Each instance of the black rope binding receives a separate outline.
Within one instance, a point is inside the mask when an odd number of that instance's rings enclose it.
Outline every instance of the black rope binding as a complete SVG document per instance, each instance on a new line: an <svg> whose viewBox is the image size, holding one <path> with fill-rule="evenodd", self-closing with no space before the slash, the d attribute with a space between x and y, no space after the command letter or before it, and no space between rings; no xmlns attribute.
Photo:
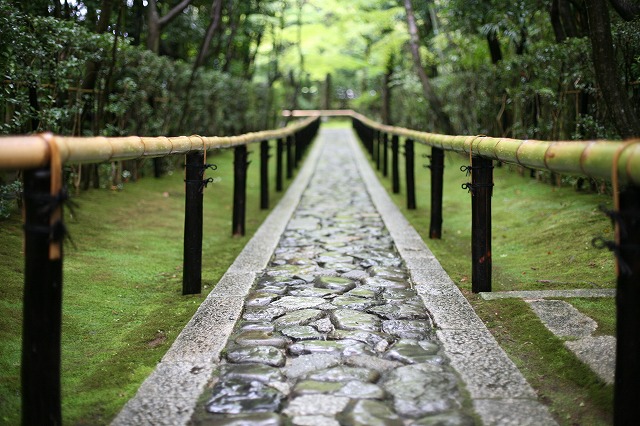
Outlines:
<svg viewBox="0 0 640 426"><path fill-rule="evenodd" d="M75 214L75 209L79 206L70 199L68 192L65 187L57 194L30 194L24 195L27 199L41 205L36 214L44 217L48 217L57 209L62 206L66 205L73 217ZM49 236L49 241L59 243L68 240L76 250L77 248L67 228L62 219L59 219L49 226L25 224L23 227L26 232L45 234Z"/></svg>
<svg viewBox="0 0 640 426"><path fill-rule="evenodd" d="M626 263L622 257L622 252L630 251L636 253L633 255L640 255L640 244L618 244L612 240L608 240L601 236L593 238L591 242L592 246L597 249L607 249L613 253L618 263L620 275L629 275L633 272L630 266ZM623 218L628 217L640 219L640 211L622 212L607 209L604 205L600 205L599 209L611 219L613 226L618 225L621 238L624 239L627 235L627 230Z"/></svg>
<svg viewBox="0 0 640 426"><path fill-rule="evenodd" d="M204 189L208 187L208 184L214 182L214 178L210 177L206 179L195 179L197 180L189 179L185 179L184 182L191 185L199 185L199 192L203 192ZM199 170L199 175L203 178L205 170L209 169L214 171L217 170L217 165L213 164L185 164L184 166L188 168L195 168Z"/></svg>

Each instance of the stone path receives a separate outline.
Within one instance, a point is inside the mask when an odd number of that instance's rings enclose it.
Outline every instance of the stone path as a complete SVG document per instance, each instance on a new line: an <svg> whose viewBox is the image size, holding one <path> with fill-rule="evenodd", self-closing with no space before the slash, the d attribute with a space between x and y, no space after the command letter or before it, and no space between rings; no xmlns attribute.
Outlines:
<svg viewBox="0 0 640 426"><path fill-rule="evenodd" d="M152 374L112 424L301 425L555 425L546 408L537 402L536 394L502 350L421 239L391 201L374 176L349 130L323 130L302 170L283 199L205 301Z"/></svg>
<svg viewBox="0 0 640 426"><path fill-rule="evenodd" d="M195 419L204 423L235 424L236 419L263 425L289 421L294 425L373 425L401 425L405 419L412 419L413 424L431 424L472 425L474 420L464 413L460 385L435 335L429 315L412 285L407 272L379 215L376 211L356 168L348 144L329 143L324 149L314 176L284 234L270 264L246 300L244 313L225 350L225 361L216 372L215 382L202 409L196 411Z"/></svg>

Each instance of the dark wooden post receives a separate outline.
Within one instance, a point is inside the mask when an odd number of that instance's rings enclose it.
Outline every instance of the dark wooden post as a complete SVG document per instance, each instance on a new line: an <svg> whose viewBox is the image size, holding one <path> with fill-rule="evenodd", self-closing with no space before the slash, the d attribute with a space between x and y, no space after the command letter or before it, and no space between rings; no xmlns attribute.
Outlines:
<svg viewBox="0 0 640 426"><path fill-rule="evenodd" d="M376 167L379 171L380 167L380 162L378 159L378 140L380 137L380 132L377 130L371 129L371 160L375 162L376 163Z"/></svg>
<svg viewBox="0 0 640 426"><path fill-rule="evenodd" d="M58 198L60 194L51 195L51 170L47 168L24 171L25 251L21 379L22 387L22 425L62 425L61 416L60 370L61 354L62 274L62 249L60 240L64 234L64 226L62 222L62 208ZM58 240L57 252L54 253L49 245Z"/></svg>
<svg viewBox="0 0 640 426"><path fill-rule="evenodd" d="M287 163L286 178L290 180L293 176L294 166L295 159L294 158L294 141L293 136L289 135L286 139L286 151Z"/></svg>
<svg viewBox="0 0 640 426"><path fill-rule="evenodd" d="M382 143L382 139L383 137L382 132L378 131L377 133L376 144L376 156L375 154L376 160L376 168L377 170L381 170L381 164L382 162L381 157Z"/></svg>
<svg viewBox="0 0 640 426"><path fill-rule="evenodd" d="M235 236L245 236L246 199L246 189L247 177L248 159L247 146L245 145L240 145L235 148L234 155L234 199L233 206L232 229L232 234Z"/></svg>
<svg viewBox="0 0 640 426"><path fill-rule="evenodd" d="M407 190L407 208L411 210L416 208L415 183L415 162L414 145L414 141L410 139L405 139L405 178Z"/></svg>
<svg viewBox="0 0 640 426"><path fill-rule="evenodd" d="M616 362L614 392L614 425L631 425L636 423L637 417L633 414L640 405L640 394L637 389L640 378L640 364L637 357L640 352L640 310L637 305L640 300L640 187L632 186L624 189L620 195L620 203L618 216L620 231L620 236L618 250L618 270L616 299L617 313L617 339Z"/></svg>
<svg viewBox="0 0 640 426"><path fill-rule="evenodd" d="M205 167L204 164L204 154L200 152L186 154L185 193L184 245L183 256L183 282L182 295L201 293L202 249L203 227L203 195L204 183L203 179Z"/></svg>
<svg viewBox="0 0 640 426"><path fill-rule="evenodd" d="M399 138L397 135L393 135L391 141L392 159L391 163L392 167L392 193L399 193L400 191L399 163Z"/></svg>
<svg viewBox="0 0 640 426"><path fill-rule="evenodd" d="M298 167L299 162L302 156L302 138L303 136L299 133L295 133L292 135L293 147L294 165L294 169L297 169Z"/></svg>
<svg viewBox="0 0 640 426"><path fill-rule="evenodd" d="M442 214L443 196L443 192L444 156L444 150L432 146L431 153L431 162L430 167L431 187L430 202L431 206L430 227L430 232L429 234L431 239L440 239L442 234L442 224L443 218Z"/></svg>
<svg viewBox="0 0 640 426"><path fill-rule="evenodd" d="M269 155L269 140L265 141L262 141L260 145L260 183L261 187L260 194L260 203L261 209L269 209L269 181L268 171Z"/></svg>
<svg viewBox="0 0 640 426"><path fill-rule="evenodd" d="M388 177L388 134L384 132L383 139L383 144L382 151L383 149L382 157L383 155L382 162L382 172L384 177Z"/></svg>
<svg viewBox="0 0 640 426"><path fill-rule="evenodd" d="M472 292L491 292L491 285L492 260L491 255L491 200L493 189L493 161L475 155L472 159L472 182L470 187L472 195Z"/></svg>
<svg viewBox="0 0 640 426"><path fill-rule="evenodd" d="M277 139L276 154L276 191L279 192L283 190L283 162L284 142L282 138Z"/></svg>

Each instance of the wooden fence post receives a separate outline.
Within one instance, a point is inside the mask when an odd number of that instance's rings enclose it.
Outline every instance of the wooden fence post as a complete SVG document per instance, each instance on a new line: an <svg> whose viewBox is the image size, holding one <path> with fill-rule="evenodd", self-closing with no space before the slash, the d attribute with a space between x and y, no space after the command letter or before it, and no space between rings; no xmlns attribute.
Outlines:
<svg viewBox="0 0 640 426"><path fill-rule="evenodd" d="M62 220L62 192L52 193L52 169L42 168L24 171L25 253L21 378L22 390L22 425L62 425L61 416L60 369L61 357L62 275L62 267L63 263L61 241L64 235L64 226ZM50 247L56 240L59 245L55 254Z"/></svg>
<svg viewBox="0 0 640 426"><path fill-rule="evenodd" d="M283 190L283 162L284 144L284 140L281 138L277 139L276 154L276 191L279 192Z"/></svg>
<svg viewBox="0 0 640 426"><path fill-rule="evenodd" d="M382 163L382 173L384 177L388 177L388 142L389 138L387 133L384 133L383 138L383 146L382 150L383 150L382 156L383 154Z"/></svg>
<svg viewBox="0 0 640 426"><path fill-rule="evenodd" d="M472 196L472 293L491 292L492 259L491 254L491 199L493 191L493 160L473 155L471 172L472 180L470 188Z"/></svg>
<svg viewBox="0 0 640 426"><path fill-rule="evenodd" d="M430 219L430 230L429 234L431 239L440 239L442 234L442 223L443 219L442 212L443 199L444 149L433 147L431 149L430 163L429 167L431 180L430 203L431 210Z"/></svg>
<svg viewBox="0 0 640 426"><path fill-rule="evenodd" d="M183 257L183 282L182 295L199 294L201 290L202 252L203 224L203 192L205 184L203 179L205 169L203 152L186 153L185 192L184 244Z"/></svg>
<svg viewBox="0 0 640 426"><path fill-rule="evenodd" d="M294 157L294 140L293 136L289 135L286 139L286 151L287 163L286 178L290 180L293 176L295 158Z"/></svg>
<svg viewBox="0 0 640 426"><path fill-rule="evenodd" d="M381 161L382 140L383 136L381 131L377 131L376 146L376 156L375 154L376 162L376 168L377 170L381 170L381 166L382 160Z"/></svg>
<svg viewBox="0 0 640 426"><path fill-rule="evenodd" d="M411 210L416 209L415 182L415 162L414 145L414 141L410 139L405 139L405 178L407 190L407 209Z"/></svg>
<svg viewBox="0 0 640 426"><path fill-rule="evenodd" d="M269 153L270 146L268 140L260 142L260 189L260 205L261 209L269 209L269 177L268 173Z"/></svg>
<svg viewBox="0 0 640 426"><path fill-rule="evenodd" d="M618 250L618 270L616 299L617 315L617 340L614 397L614 425L633 425L637 420L633 413L640 405L640 394L637 389L640 378L640 365L637 360L640 352L640 338L638 332L640 328L640 310L637 305L640 300L640 186L630 186L621 191L619 211L613 218L619 221L620 235Z"/></svg>
<svg viewBox="0 0 640 426"><path fill-rule="evenodd" d="M399 138L397 135L393 135L391 141L392 159L391 163L392 167L392 193L399 193L400 191L399 163Z"/></svg>
<svg viewBox="0 0 640 426"><path fill-rule="evenodd" d="M232 229L232 235L237 236L245 236L246 200L246 186L247 182L248 154L246 145L240 145L235 147L234 154L234 199L233 206Z"/></svg>

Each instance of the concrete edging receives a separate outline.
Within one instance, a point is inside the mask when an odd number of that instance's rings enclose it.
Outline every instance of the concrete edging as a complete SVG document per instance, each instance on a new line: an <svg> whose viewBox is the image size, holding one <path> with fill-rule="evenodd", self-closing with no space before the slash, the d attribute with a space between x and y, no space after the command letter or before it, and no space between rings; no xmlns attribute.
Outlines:
<svg viewBox="0 0 640 426"><path fill-rule="evenodd" d="M356 163L371 197L409 270L416 289L433 318L439 338L452 365L464 382L472 400L475 411L486 425L556 425L546 406L538 402L536 393L496 341L457 287L447 274L419 235L392 201L378 180L354 137L350 138Z"/></svg>
<svg viewBox="0 0 640 426"><path fill-rule="evenodd" d="M267 265L283 232L314 172L322 146L319 138L313 145L306 160L285 194L241 252L215 287L206 298L152 373L142 384L134 397L130 399L112 422L112 426L139 425L166 425L171 426L188 424L198 399L210 377L216 362L242 311L245 299L257 276Z"/></svg>

